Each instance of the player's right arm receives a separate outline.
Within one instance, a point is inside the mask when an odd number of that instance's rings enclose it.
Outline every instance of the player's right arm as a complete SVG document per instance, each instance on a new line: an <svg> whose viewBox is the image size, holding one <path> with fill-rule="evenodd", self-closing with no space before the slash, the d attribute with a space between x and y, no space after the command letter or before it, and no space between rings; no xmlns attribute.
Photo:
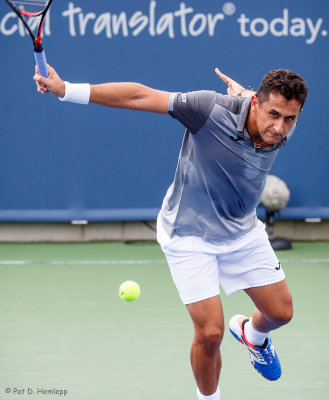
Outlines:
<svg viewBox="0 0 329 400"><path fill-rule="evenodd" d="M128 109L139 111L144 111L167 114L170 92L153 89L142 84L130 82L122 82L118 83L107 83L96 85L91 85L89 102L109 107ZM36 72L34 79L36 82L38 92L43 94L48 90L53 96L61 98L65 97L65 83L51 66L49 66L50 74L48 78L43 77Z"/></svg>
<svg viewBox="0 0 329 400"><path fill-rule="evenodd" d="M128 109L139 111L144 111L167 114L170 95L170 92L153 89L142 84L130 82L122 82L118 83L108 83L96 85L91 85L90 90L90 96L87 102L93 103L109 107ZM64 82L52 67L48 65L50 76L46 78L36 73L34 77L37 85L37 91L43 94L48 91L55 97L63 98L65 95L66 87ZM228 93L238 97L243 96L247 96L256 92L247 90L239 84L216 69L216 73L228 86Z"/></svg>
<svg viewBox="0 0 329 400"><path fill-rule="evenodd" d="M132 110L168 114L168 108L169 98L171 93L169 92L153 89L142 84L130 82L121 82L119 83L108 83L97 85L92 85L91 88L90 102L97 104L115 108L123 108Z"/></svg>

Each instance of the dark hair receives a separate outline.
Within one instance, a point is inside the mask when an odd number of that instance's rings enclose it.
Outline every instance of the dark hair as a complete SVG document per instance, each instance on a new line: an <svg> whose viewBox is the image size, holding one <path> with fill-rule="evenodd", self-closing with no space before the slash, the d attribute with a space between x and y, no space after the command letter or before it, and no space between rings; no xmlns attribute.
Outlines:
<svg viewBox="0 0 329 400"><path fill-rule="evenodd" d="M259 87L256 95L258 98L260 104L268 100L270 93L275 93L280 94L287 100L296 99L300 103L302 108L307 96L307 86L305 80L299 75L289 70L285 69L279 69L268 72L263 79Z"/></svg>

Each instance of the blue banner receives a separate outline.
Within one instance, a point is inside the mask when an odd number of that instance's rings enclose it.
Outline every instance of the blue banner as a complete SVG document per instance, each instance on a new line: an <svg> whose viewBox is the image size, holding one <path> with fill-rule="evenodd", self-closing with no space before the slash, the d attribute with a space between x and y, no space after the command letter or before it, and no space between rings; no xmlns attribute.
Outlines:
<svg viewBox="0 0 329 400"><path fill-rule="evenodd" d="M257 88L263 76L271 69L288 68L302 75L308 83L309 95L295 132L288 146L281 150L271 173L285 180L292 194L286 209L281 212L282 217L295 219L311 217L329 218L329 200L328 113L327 109L329 58L329 4L328 0L289 2L279 0L273 3L257 0L228 2L217 0L198 1L102 0L95 2L85 0L55 1L44 24L43 42L49 64L54 66L62 78L71 82L99 83L113 81L134 81L168 91L185 91L212 89L225 93L226 88L213 71L216 66L246 87ZM162 199L173 178L184 130L180 124L168 116L113 109L92 105L84 106L60 102L48 94L42 96L37 93L33 79L34 61L32 42L23 25L5 2L0 2L0 44L3 49L0 104L1 115L0 178L1 186L0 221L70 221L76 219L97 221L154 219L161 205ZM31 21L35 29L38 22Z"/></svg>

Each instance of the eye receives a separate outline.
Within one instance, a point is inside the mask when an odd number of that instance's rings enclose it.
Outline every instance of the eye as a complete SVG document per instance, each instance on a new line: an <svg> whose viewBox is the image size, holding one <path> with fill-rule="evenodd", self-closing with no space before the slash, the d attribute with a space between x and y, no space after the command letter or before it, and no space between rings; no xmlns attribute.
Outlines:
<svg viewBox="0 0 329 400"><path fill-rule="evenodd" d="M274 111L270 111L270 115L275 118L276 118L280 115L278 113Z"/></svg>
<svg viewBox="0 0 329 400"><path fill-rule="evenodd" d="M290 116L286 118L287 121L292 122L295 120L295 116Z"/></svg>

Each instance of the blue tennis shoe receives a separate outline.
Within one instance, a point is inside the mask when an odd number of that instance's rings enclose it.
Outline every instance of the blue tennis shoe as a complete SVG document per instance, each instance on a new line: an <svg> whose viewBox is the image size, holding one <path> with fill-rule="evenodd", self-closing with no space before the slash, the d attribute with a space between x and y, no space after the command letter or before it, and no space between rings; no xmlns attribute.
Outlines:
<svg viewBox="0 0 329 400"><path fill-rule="evenodd" d="M243 315L236 315L231 318L229 323L229 327L230 331L234 337L248 349L251 362L255 369L265 378L269 380L274 381L280 378L282 372L280 362L277 355L271 340L268 336L266 339L264 345L260 347L254 346L247 341L245 337L244 330L244 324L250 319Z"/></svg>

